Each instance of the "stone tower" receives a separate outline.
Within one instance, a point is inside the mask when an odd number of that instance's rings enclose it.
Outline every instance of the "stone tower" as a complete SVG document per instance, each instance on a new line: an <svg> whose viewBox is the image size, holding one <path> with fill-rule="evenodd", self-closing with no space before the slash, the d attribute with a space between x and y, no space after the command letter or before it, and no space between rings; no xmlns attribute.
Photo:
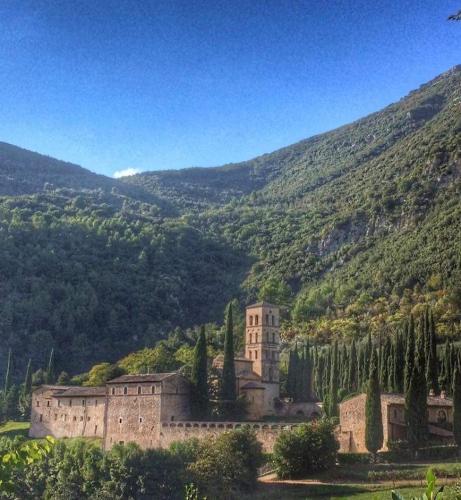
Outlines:
<svg viewBox="0 0 461 500"><path fill-rule="evenodd" d="M277 385L276 396L278 398L279 374L280 338L279 334L280 316L279 307L265 302L261 302L246 307L246 327L245 350L245 357L253 362L253 371L259 375L264 383Z"/></svg>

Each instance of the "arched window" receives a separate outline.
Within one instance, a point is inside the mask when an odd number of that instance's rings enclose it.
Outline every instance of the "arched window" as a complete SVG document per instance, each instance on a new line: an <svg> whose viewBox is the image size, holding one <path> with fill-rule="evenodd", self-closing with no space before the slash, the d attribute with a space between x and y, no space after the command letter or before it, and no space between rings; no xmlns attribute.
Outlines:
<svg viewBox="0 0 461 500"><path fill-rule="evenodd" d="M155 386L153 386L155 385L151 386L151 393L154 394L155 394Z"/></svg>
<svg viewBox="0 0 461 500"><path fill-rule="evenodd" d="M257 361L258 357L258 351L255 351L255 358Z"/></svg>
<svg viewBox="0 0 461 500"><path fill-rule="evenodd" d="M273 314L271 318L272 326L275 326L275 318Z"/></svg>
<svg viewBox="0 0 461 500"><path fill-rule="evenodd" d="M141 393L141 386L138 386L137 391L138 395L142 394Z"/></svg>
<svg viewBox="0 0 461 500"><path fill-rule="evenodd" d="M255 315L255 325L257 326L259 323L259 316L257 315Z"/></svg>
<svg viewBox="0 0 461 500"><path fill-rule="evenodd" d="M251 340L249 340L250 344L253 343L252 338L252 334L250 333L249 339Z"/></svg>
<svg viewBox="0 0 461 500"><path fill-rule="evenodd" d="M127 392L127 386L125 386L123 390L123 394L126 395L127 395L128 390Z"/></svg>
<svg viewBox="0 0 461 500"><path fill-rule="evenodd" d="M114 386L111 390L111 394L114 395L115 395L115 390Z"/></svg>
<svg viewBox="0 0 461 500"><path fill-rule="evenodd" d="M249 358L251 361L252 357L252 352L250 349L249 354Z"/></svg>
<svg viewBox="0 0 461 500"><path fill-rule="evenodd" d="M270 315L266 314L266 325L269 325L269 316Z"/></svg>
<svg viewBox="0 0 461 500"><path fill-rule="evenodd" d="M258 343L258 333L256 333L255 336L255 343Z"/></svg>
<svg viewBox="0 0 461 500"><path fill-rule="evenodd" d="M275 343L275 332L272 332L272 343Z"/></svg>
<svg viewBox="0 0 461 500"><path fill-rule="evenodd" d="M249 325L252 326L253 326L253 317L251 314L249 317Z"/></svg>

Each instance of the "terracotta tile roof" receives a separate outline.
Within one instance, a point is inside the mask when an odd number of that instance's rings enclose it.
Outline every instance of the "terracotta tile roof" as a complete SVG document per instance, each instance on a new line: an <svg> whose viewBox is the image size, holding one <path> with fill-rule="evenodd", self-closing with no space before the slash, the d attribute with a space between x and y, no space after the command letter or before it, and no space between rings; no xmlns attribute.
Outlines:
<svg viewBox="0 0 461 500"><path fill-rule="evenodd" d="M107 382L107 384L132 383L151 382L160 382L165 379L173 375L177 375L176 371L169 373L161 373L145 374L127 375L123 375Z"/></svg>
<svg viewBox="0 0 461 500"><path fill-rule="evenodd" d="M85 397L106 396L106 391L105 386L92 387L88 387L74 386L75 387L70 387L63 391L64 392L59 392L53 395L55 397Z"/></svg>
<svg viewBox="0 0 461 500"><path fill-rule="evenodd" d="M241 389L245 390L246 389L256 389L265 390L265 387L255 382L248 382L241 387Z"/></svg>
<svg viewBox="0 0 461 500"><path fill-rule="evenodd" d="M451 398L436 396L428 396L427 401L428 406L432 406L449 407L453 406L453 402ZM381 393L381 400L387 402L391 404L405 405L405 396L401 394L389 393ZM344 403L355 399L355 398L367 396L363 393L344 400Z"/></svg>
<svg viewBox="0 0 461 500"><path fill-rule="evenodd" d="M246 309L249 309L259 307L280 308L278 306L265 301L261 301L247 306Z"/></svg>

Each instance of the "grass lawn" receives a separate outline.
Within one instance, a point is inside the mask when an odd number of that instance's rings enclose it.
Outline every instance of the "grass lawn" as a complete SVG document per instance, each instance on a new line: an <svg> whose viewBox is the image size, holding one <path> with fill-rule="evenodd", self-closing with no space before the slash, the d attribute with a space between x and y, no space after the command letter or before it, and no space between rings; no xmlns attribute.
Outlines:
<svg viewBox="0 0 461 500"><path fill-rule="evenodd" d="M4 436L12 438L16 436L20 436L27 437L30 425L30 422L23 422L9 421L4 424L0 426L0 437Z"/></svg>
<svg viewBox="0 0 461 500"><path fill-rule="evenodd" d="M341 466L322 474L311 477L305 480L279 481L271 476L261 478L259 488L256 494L251 497L255 500L289 500L293 499L314 500L343 500L347 499L360 500L391 500L391 493L393 489L403 494L408 500L412 497L423 493L425 488L425 478L428 467L436 472L438 486L446 484L444 499L450 500L457 497L448 494L453 492L453 485L461 476L461 462L452 462L396 464L356 465Z"/></svg>

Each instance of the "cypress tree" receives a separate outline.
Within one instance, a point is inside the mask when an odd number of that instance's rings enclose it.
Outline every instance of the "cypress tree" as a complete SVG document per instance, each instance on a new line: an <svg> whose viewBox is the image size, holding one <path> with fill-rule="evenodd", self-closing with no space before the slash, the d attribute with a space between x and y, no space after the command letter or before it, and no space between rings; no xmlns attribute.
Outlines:
<svg viewBox="0 0 461 500"><path fill-rule="evenodd" d="M338 343L339 342L335 341L331 355L330 387L329 388L329 417L335 417L339 415L338 406L338 381L339 375L338 356Z"/></svg>
<svg viewBox="0 0 461 500"><path fill-rule="evenodd" d="M236 401L236 380L234 358L233 320L232 315L232 304L230 303L228 307L227 321L224 344L224 356L222 382L222 391L221 396L224 401Z"/></svg>
<svg viewBox="0 0 461 500"><path fill-rule="evenodd" d="M331 375L331 365L332 353L333 349L330 345L330 348L326 350L325 355L325 361L323 381L323 392L324 396L323 399L324 399L328 398L329 394L330 381Z"/></svg>
<svg viewBox="0 0 461 500"><path fill-rule="evenodd" d="M359 344L358 366L359 370L358 375L358 381L357 390L361 390L364 384L365 374L365 348L363 344Z"/></svg>
<svg viewBox="0 0 461 500"><path fill-rule="evenodd" d="M347 388L349 392L353 392L357 391L357 367L358 363L356 347L355 339L353 339L351 345L349 358L349 362L347 378Z"/></svg>
<svg viewBox="0 0 461 500"><path fill-rule="evenodd" d="M373 351L371 359L370 372L366 395L365 418L365 445L368 451L375 456L379 449L381 449L383 445L383 429L381 407L381 396L378 371L378 361L376 351Z"/></svg>
<svg viewBox="0 0 461 500"><path fill-rule="evenodd" d="M453 434L456 445L459 447L461 446L461 372L458 366L454 369L453 386Z"/></svg>
<svg viewBox="0 0 461 500"><path fill-rule="evenodd" d="M290 350L289 355L288 369L287 376L287 384L286 388L288 396L295 401L297 394L297 382L298 362L297 345L295 345L295 348Z"/></svg>
<svg viewBox="0 0 461 500"><path fill-rule="evenodd" d="M447 379L446 388L448 394L451 394L452 389L453 385L453 371L454 367L453 360L453 344L447 340L445 352L445 359L446 375Z"/></svg>
<svg viewBox="0 0 461 500"><path fill-rule="evenodd" d="M439 384L440 389L445 390L443 391L449 392L447 387L448 381L448 376L446 362L446 354L448 347L448 338L445 343L444 349L440 360Z"/></svg>
<svg viewBox="0 0 461 500"><path fill-rule="evenodd" d="M438 374L438 364L436 348L436 337L434 320L432 311L429 311L428 315L426 329L427 327L427 340L428 346L426 354L426 378L428 391L433 390L435 395L439 393Z"/></svg>
<svg viewBox="0 0 461 500"><path fill-rule="evenodd" d="M32 375L31 364L31 360L30 357L27 365L25 377L24 381L23 392L24 396L28 396L31 394L32 390Z"/></svg>
<svg viewBox="0 0 461 500"><path fill-rule="evenodd" d="M207 360L207 350L205 334L205 329L202 325L194 350L193 365L192 364L191 380L193 389L192 408L193 417L198 419L206 417L208 413L209 396L208 389Z"/></svg>
<svg viewBox="0 0 461 500"><path fill-rule="evenodd" d="M396 339L394 347L394 363L393 361L394 379L393 384L395 392L400 393L404 393L404 377L405 355L405 348L403 340L403 337L401 333L397 333Z"/></svg>
<svg viewBox="0 0 461 500"><path fill-rule="evenodd" d="M415 357L414 352L415 348L414 325L414 320L413 315L411 315L408 323L406 343L405 361L404 374L404 392L407 393L412 375L413 371Z"/></svg>
<svg viewBox="0 0 461 500"><path fill-rule="evenodd" d="M55 376L54 355L54 348L52 348L50 352L46 375L46 383L49 384L53 384L55 381Z"/></svg>
<svg viewBox="0 0 461 500"><path fill-rule="evenodd" d="M427 388L425 374L425 343L423 325L420 325L420 330L416 341L414 366L405 399L405 408L407 424L407 434L409 446L414 452L423 445L427 438Z"/></svg>
<svg viewBox="0 0 461 500"><path fill-rule="evenodd" d="M3 396L5 400L6 398L11 384L11 380L12 362L12 352L11 347L8 352L7 365L4 382L4 389Z"/></svg>
<svg viewBox="0 0 461 500"><path fill-rule="evenodd" d="M392 393L397 391L395 391L394 382L394 354L393 352L396 346L392 345L390 354L387 359L387 366L388 364L387 372L386 391Z"/></svg>

